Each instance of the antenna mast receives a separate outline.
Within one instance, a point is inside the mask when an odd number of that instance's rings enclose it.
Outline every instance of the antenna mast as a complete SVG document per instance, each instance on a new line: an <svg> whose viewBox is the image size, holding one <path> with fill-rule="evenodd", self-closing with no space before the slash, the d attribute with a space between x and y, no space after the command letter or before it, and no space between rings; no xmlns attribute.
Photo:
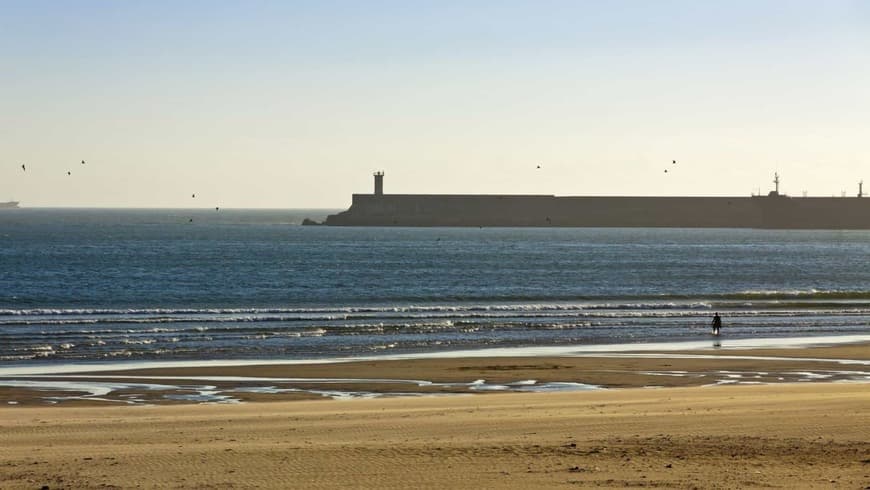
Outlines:
<svg viewBox="0 0 870 490"><path fill-rule="evenodd" d="M775 194L778 195L779 193L779 185L780 181L778 173L775 173L775 177L773 182L775 183Z"/></svg>

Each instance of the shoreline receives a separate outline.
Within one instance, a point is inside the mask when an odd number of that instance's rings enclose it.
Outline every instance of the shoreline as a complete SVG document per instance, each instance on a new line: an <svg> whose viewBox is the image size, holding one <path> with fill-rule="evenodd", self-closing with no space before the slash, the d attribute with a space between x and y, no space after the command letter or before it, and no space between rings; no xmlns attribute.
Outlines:
<svg viewBox="0 0 870 490"><path fill-rule="evenodd" d="M0 447L0 487L7 488L336 488L552 488L556 487L777 488L868 488L870 480L870 343L783 349L602 353L571 357L481 357L363 361L352 363L213 366L70 374L58 377L72 385L51 395L71 397L53 406L45 404L43 391L0 387L0 397L20 397L20 405L0 404L4 442ZM574 379L574 392L560 387L539 393L516 392ZM88 381L113 389L82 400L80 391ZM205 392L251 403L196 399ZM860 373L863 382L846 382L846 373ZM162 386L148 392L134 381ZM584 381L619 388L591 389ZM253 386L272 387L272 391L243 391ZM343 392L360 396L334 396Z"/></svg>
<svg viewBox="0 0 870 490"><path fill-rule="evenodd" d="M157 363L115 364L88 370L86 365L49 372L43 369L0 372L0 406L79 405L125 404L130 405L261 402L331 398L339 399L509 392L560 392L642 388L696 387L724 385L803 383L870 382L870 342L826 344L817 340L806 348L807 339L792 342L789 347L770 348L767 341L756 342L759 348L742 350L739 343L725 348L685 349L689 343L668 344L672 350L654 348L655 344L633 345L636 349L611 350L573 347L573 355L494 355L498 353L531 353L552 352L553 348L475 351L474 355L400 356L343 360L339 362L318 361L252 362Z"/></svg>
<svg viewBox="0 0 870 490"><path fill-rule="evenodd" d="M299 359L215 359L170 361L158 360L132 361L88 361L71 363L43 362L0 364L0 377L46 374L59 374L140 369L198 367L202 366L227 367L259 365L287 365L334 364L352 362L427 359L514 357L571 357L597 354L614 355L621 353L668 353L684 351L717 352L733 352L737 350L761 351L767 349L785 352L796 349L843 346L865 344L870 346L870 335L752 338L731 339L726 337L719 337L703 340L663 342L610 343L579 345L540 346L468 349L434 352Z"/></svg>

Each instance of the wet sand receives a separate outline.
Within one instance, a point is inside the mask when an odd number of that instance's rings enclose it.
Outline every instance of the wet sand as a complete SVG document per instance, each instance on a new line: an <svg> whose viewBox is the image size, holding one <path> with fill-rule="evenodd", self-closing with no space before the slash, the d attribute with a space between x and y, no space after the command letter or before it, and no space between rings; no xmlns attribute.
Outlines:
<svg viewBox="0 0 870 490"><path fill-rule="evenodd" d="M169 404L199 402L277 401L330 398L525 391L571 391L596 389L704 386L728 384L753 384L852 381L870 382L870 344L848 344L836 346L785 349L665 351L599 353L570 357L493 357L433 358L402 360L374 360L317 364L234 365L137 369L68 374L14 377L19 386L4 386L0 377L0 406L10 403L25 406L59 403L63 405L150 404Z"/></svg>
<svg viewBox="0 0 870 490"><path fill-rule="evenodd" d="M319 365L248 366L99 374L108 377L227 376L421 379L462 384L481 378L492 384L528 380L588 383L623 387L619 389L547 393L479 393L464 387L440 390L473 393L464 395L335 400L303 391L291 395L249 394L247 399L272 403L212 404L171 403L147 406L125 406L93 399L42 406L41 393L25 389L4 388L2 397L18 397L19 405L0 406L0 488L128 488L138 486L146 488L558 488L599 487L732 488L865 488L870 486L870 383L830 382L834 377L807 377L802 374L868 370L867 363L843 364L837 360L868 361L870 348L860 345L809 349L681 353L715 357L660 357L492 358L369 362ZM383 382L365 384L366 390L395 385ZM355 383L329 385L359 390Z"/></svg>

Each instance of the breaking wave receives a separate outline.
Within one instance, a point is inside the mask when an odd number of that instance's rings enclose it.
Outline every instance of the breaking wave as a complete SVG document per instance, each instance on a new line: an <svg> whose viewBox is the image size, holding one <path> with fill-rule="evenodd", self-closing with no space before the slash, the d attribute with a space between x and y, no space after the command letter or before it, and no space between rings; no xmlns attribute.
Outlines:
<svg viewBox="0 0 870 490"><path fill-rule="evenodd" d="M706 338L712 310L723 313L729 337L848 334L865 331L870 321L870 291L799 291L769 290L701 296L638 298L618 298L565 302L409 304L294 308L41 308L0 310L0 362L22 362L27 359L49 362L130 358L179 359L348 356L388 350L407 352L492 346L549 345L608 342L640 342L651 338L668 339Z"/></svg>

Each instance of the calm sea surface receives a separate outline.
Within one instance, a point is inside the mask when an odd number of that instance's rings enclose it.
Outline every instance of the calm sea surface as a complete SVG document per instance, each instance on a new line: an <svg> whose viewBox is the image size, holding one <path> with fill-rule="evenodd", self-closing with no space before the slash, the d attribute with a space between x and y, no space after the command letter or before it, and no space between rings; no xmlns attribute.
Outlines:
<svg viewBox="0 0 870 490"><path fill-rule="evenodd" d="M305 216L323 220L328 210L109 210L0 209L0 363L9 366L40 362L76 362L101 360L306 359L375 354L432 352L472 348L692 340L708 338L710 318L716 310L724 317L723 334L730 338L867 334L870 327L870 232L683 229L342 228L297 226Z"/></svg>

